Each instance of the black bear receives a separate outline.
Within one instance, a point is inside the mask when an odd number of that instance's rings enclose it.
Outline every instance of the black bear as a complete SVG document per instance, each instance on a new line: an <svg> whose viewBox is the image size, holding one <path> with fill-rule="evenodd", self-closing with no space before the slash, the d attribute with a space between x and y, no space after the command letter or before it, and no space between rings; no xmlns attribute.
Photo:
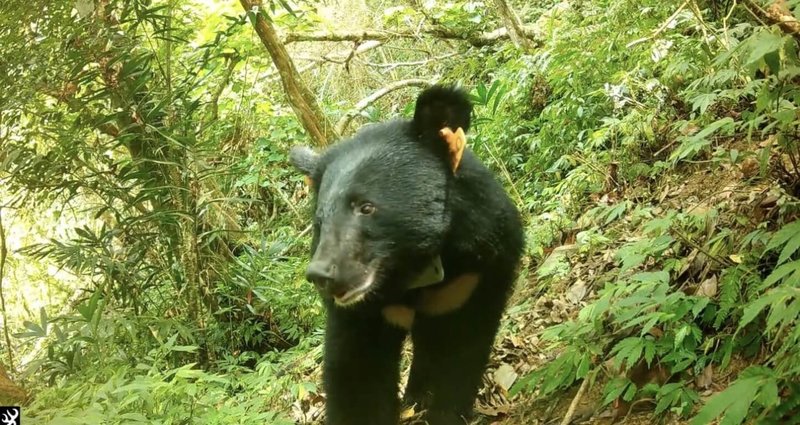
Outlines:
<svg viewBox="0 0 800 425"><path fill-rule="evenodd" d="M314 283L325 301L327 316L323 368L323 387L327 395L326 420L328 425L395 425L399 419L398 385L402 342L410 331L413 345L413 358L404 401L425 410L426 420L433 425L463 424L470 417L499 323L515 278L524 243L519 212L492 173L465 146L465 133L470 127L472 106L463 90L454 87L434 86L423 91L416 101L413 120L399 119L367 126L349 139L336 144L319 154L303 146L291 148L290 161L305 175L312 189L314 215L311 260L305 273L308 280Z"/></svg>

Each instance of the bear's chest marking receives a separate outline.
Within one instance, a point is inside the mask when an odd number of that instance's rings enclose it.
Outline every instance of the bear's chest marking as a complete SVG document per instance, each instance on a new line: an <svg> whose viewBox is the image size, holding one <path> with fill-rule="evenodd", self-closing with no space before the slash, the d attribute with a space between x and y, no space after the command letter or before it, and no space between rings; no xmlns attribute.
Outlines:
<svg viewBox="0 0 800 425"><path fill-rule="evenodd" d="M398 304L396 305L388 305L382 309L382 314L384 318L389 324L406 330L410 330L413 324L415 314L415 310L405 305Z"/></svg>
<svg viewBox="0 0 800 425"><path fill-rule="evenodd" d="M441 287L423 289L417 302L413 307L401 304L395 304L387 306L382 309L382 315L389 324L408 330L413 326L414 319L417 312L430 316L436 316L450 313L462 307L469 299L479 283L480 277L478 273L465 273L453 279Z"/></svg>

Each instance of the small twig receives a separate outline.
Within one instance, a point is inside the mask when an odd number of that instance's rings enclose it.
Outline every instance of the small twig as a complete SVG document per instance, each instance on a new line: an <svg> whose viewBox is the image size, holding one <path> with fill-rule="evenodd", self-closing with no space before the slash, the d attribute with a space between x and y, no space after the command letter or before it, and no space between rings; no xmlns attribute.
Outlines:
<svg viewBox="0 0 800 425"><path fill-rule="evenodd" d="M411 86L422 87L428 86L431 83L427 80L419 79L409 79L407 80L396 81L380 89L366 97L360 101L336 123L334 131L338 134L342 135L345 131L354 117L370 105L382 97L392 92L402 88Z"/></svg>
<svg viewBox="0 0 800 425"><path fill-rule="evenodd" d="M562 421L561 420L561 425L569 425L571 422L578 405L584 393L588 387L589 380L587 376L583 381L581 385L571 403Z"/></svg>
<svg viewBox="0 0 800 425"><path fill-rule="evenodd" d="M486 144L487 151L495 162L496 162L504 176L508 181L511 189L514 193L517 198L518 205L524 205L525 203L523 198L517 189L514 181L503 161L502 161L494 154L492 146Z"/></svg>
<svg viewBox="0 0 800 425"><path fill-rule="evenodd" d="M309 225L297 235L292 242L291 242L278 253L277 257L283 257L294 245L294 244L307 234L307 233L311 231L313 225Z"/></svg>
<svg viewBox="0 0 800 425"><path fill-rule="evenodd" d="M653 154L653 157L657 157L663 152L673 146L674 146L677 141L677 139L674 139L665 145L660 149Z"/></svg>
<svg viewBox="0 0 800 425"><path fill-rule="evenodd" d="M728 25L728 21L730 18L737 5L737 0L733 0L731 5L726 16L722 19L723 27L724 41L723 43L726 49L730 48L728 41L728 33L729 29Z"/></svg>
<svg viewBox="0 0 800 425"><path fill-rule="evenodd" d="M710 47L708 31L708 26L704 20L702 16L702 12L699 7L694 0L690 0L691 8L690 8L695 17L700 23L700 27L703 34L703 39L706 44Z"/></svg>
<svg viewBox="0 0 800 425"><path fill-rule="evenodd" d="M455 56L459 54L458 52L454 52L440 56L431 58L417 61L402 62L388 63L375 63L364 61L358 61L365 65L373 67L382 68L389 68L391 69L399 67L410 66L421 66L429 63L435 61L449 58Z"/></svg>
<svg viewBox="0 0 800 425"><path fill-rule="evenodd" d="M679 239L693 248L706 255L710 259L714 261L724 267L729 267L734 265L733 263L723 258L716 256L712 254L680 232L674 229L671 231L675 232Z"/></svg>
<svg viewBox="0 0 800 425"><path fill-rule="evenodd" d="M622 421L622 423L625 423L628 417L631 413L636 405L639 404L646 402L652 402L655 400L651 398L644 398L642 399L638 399L631 403L629 407L627 412Z"/></svg>
<svg viewBox="0 0 800 425"><path fill-rule="evenodd" d="M688 4L690 0L686 0L665 22L648 37L641 38L628 43L625 48L630 48L638 44L654 39L660 35L677 17L680 13Z"/></svg>

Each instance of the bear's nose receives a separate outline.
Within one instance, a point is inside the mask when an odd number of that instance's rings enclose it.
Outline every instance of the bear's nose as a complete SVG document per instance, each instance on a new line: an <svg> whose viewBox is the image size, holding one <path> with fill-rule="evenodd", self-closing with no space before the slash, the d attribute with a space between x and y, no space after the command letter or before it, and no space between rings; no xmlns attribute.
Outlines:
<svg viewBox="0 0 800 425"><path fill-rule="evenodd" d="M306 279L318 286L325 288L337 279L337 266L329 261L323 261L315 260L310 263L306 271Z"/></svg>

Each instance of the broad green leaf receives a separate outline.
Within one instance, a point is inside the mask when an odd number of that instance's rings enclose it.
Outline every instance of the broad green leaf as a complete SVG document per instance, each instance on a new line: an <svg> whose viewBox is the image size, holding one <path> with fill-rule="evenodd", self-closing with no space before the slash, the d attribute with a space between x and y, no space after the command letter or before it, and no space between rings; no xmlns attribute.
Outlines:
<svg viewBox="0 0 800 425"><path fill-rule="evenodd" d="M758 288L762 290L770 287L774 285L778 282L792 275L792 279L800 275L800 260L796 260L782 265L773 270L770 274Z"/></svg>
<svg viewBox="0 0 800 425"><path fill-rule="evenodd" d="M800 236L800 220L796 220L783 226L782 228L773 235L766 247L766 251L769 251L787 243L792 238Z"/></svg>
<svg viewBox="0 0 800 425"><path fill-rule="evenodd" d="M745 306L742 317L739 322L738 329L741 329L751 322L767 306L785 295L779 291L771 291L771 292L762 296Z"/></svg>
<svg viewBox="0 0 800 425"><path fill-rule="evenodd" d="M661 387L656 397L658 401L654 413L657 415L663 412L680 399L681 389L681 383L668 383Z"/></svg>
<svg viewBox="0 0 800 425"><path fill-rule="evenodd" d="M669 272L662 270L658 271L652 272L643 272L637 273L631 276L630 280L637 281L643 283L659 283L664 284L669 282Z"/></svg>
<svg viewBox="0 0 800 425"><path fill-rule="evenodd" d="M700 114L704 114L710 105L714 104L718 96L718 93L701 93L696 96L691 100L692 104L692 109L699 112Z"/></svg>
<svg viewBox="0 0 800 425"><path fill-rule="evenodd" d="M790 239L787 242L780 254L777 264L781 264L788 260L800 247L800 230L799 228L797 233Z"/></svg>
<svg viewBox="0 0 800 425"><path fill-rule="evenodd" d="M783 42L782 36L766 30L757 34L751 41L749 47L751 48L749 56L744 65L751 65L761 59L768 54L776 51L780 48Z"/></svg>
<svg viewBox="0 0 800 425"><path fill-rule="evenodd" d="M746 379L740 379L735 382L725 390L711 397L691 421L689 425L705 425L709 424L725 413L724 423L731 425L738 424L742 422L759 388L759 384L760 378L748 378Z"/></svg>

